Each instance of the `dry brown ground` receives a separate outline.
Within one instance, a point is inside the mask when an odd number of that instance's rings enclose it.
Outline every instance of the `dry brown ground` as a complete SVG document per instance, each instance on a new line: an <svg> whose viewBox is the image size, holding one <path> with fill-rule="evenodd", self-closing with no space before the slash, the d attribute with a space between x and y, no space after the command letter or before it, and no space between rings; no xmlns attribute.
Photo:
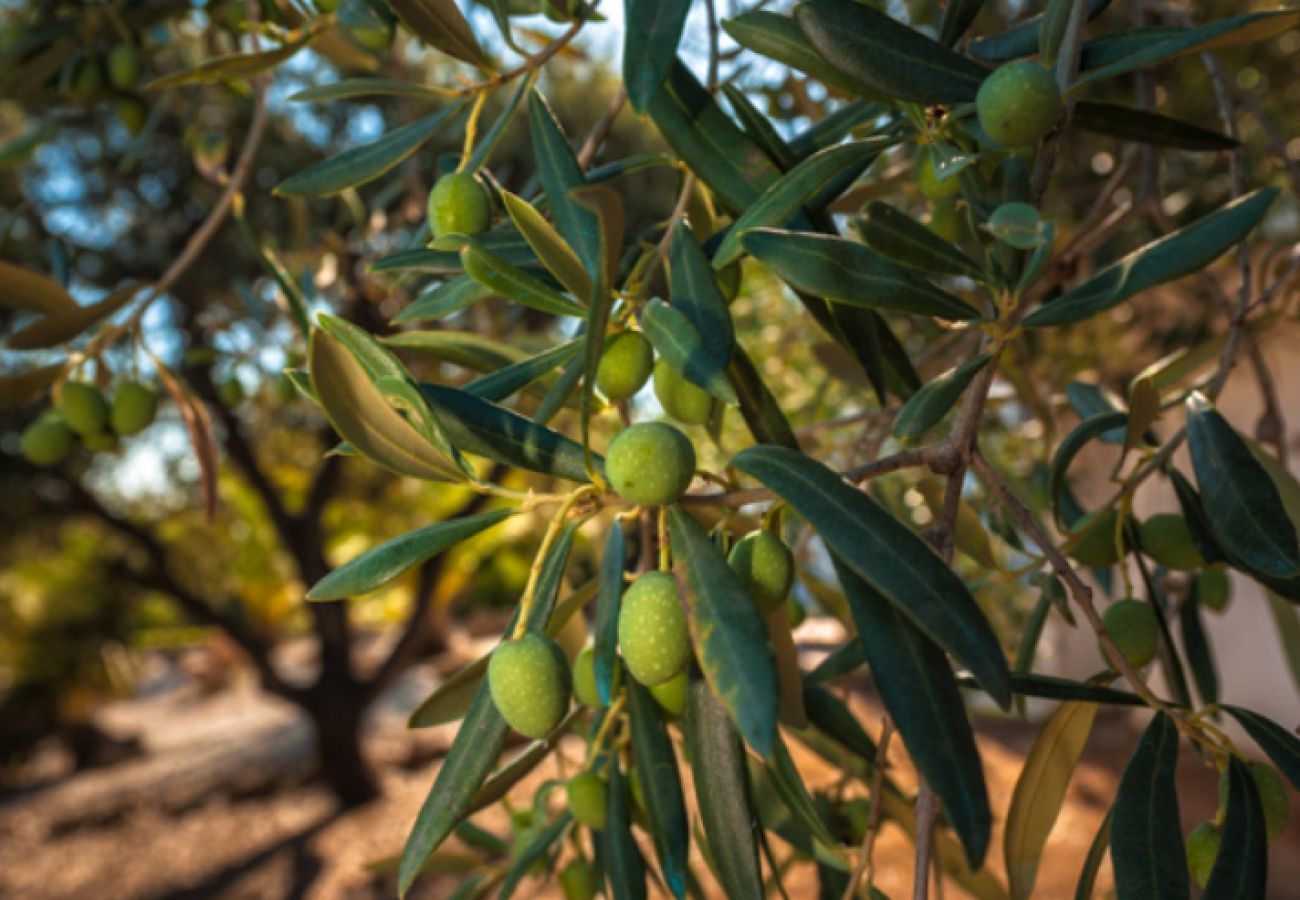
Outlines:
<svg viewBox="0 0 1300 900"><path fill-rule="evenodd" d="M307 781L310 737L292 710L272 702L247 685L205 696L184 685L113 708L105 717L110 726L143 733L149 756L106 770L55 781L0 800L0 896L37 900L48 898L360 898L394 896L391 876L372 872L366 864L396 853L433 777L451 732L435 730L413 736L402 729L402 716L434 680L431 668L413 674L377 713L370 729L369 752L380 764L385 799L362 809L338 815L327 792ZM1035 897L1072 898L1081 861L1113 795L1117 774L1135 736L1123 719L1101 718L1049 842ZM981 725L981 747L996 817L1004 814L1016 777L1038 726L1005 721ZM910 896L912 855L908 839L897 826L886 825L877 846L878 886L893 898ZM1214 779L1185 754L1181 789L1186 829L1214 812ZM1295 816L1285 844L1273 847L1271 883L1274 898L1294 897L1300 869L1300 816ZM805 753L798 758L812 788L833 786L840 774ZM793 899L817 896L809 866L794 869L786 884ZM427 877L416 893L421 898L446 898L462 876ZM558 772L549 764L518 788L516 796L530 798L538 785ZM879 713L864 697L854 706L873 735ZM492 830L505 831L505 814L498 809L476 820ZM538 882L526 882L518 896L559 897ZM907 780L905 753L892 755L900 779ZM991 854L989 864L1002 877L1001 859ZM570 760L580 758L577 746L563 748ZM1110 890L1108 866L1098 896ZM949 883L944 896L965 896Z"/></svg>

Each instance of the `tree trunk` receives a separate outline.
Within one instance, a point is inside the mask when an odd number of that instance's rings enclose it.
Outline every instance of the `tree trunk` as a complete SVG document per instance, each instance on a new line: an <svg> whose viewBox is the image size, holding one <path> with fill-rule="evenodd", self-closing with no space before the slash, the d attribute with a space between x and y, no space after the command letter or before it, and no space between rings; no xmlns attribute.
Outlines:
<svg viewBox="0 0 1300 900"><path fill-rule="evenodd" d="M344 807L360 806L379 798L381 792L378 782L362 751L362 721L365 710L364 701L350 692L320 691L305 707L315 730L321 778Z"/></svg>

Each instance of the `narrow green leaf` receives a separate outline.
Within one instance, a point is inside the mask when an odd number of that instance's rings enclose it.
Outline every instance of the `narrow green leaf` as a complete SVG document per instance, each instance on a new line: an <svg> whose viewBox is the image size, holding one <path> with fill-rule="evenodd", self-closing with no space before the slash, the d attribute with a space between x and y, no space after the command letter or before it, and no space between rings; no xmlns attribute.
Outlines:
<svg viewBox="0 0 1300 900"><path fill-rule="evenodd" d="M509 465L582 482L589 481L581 445L559 433L465 391L443 386L423 383L418 388L439 417L453 442L461 451L482 456Z"/></svg>
<svg viewBox="0 0 1300 900"><path fill-rule="evenodd" d="M413 301L392 320L395 325L418 321L436 321L493 295L492 291L473 279L462 275L436 284L418 294Z"/></svg>
<svg viewBox="0 0 1300 900"><path fill-rule="evenodd" d="M310 43L317 34L307 31L299 37L277 48L251 53L231 54L214 58L190 69L157 78L145 85L145 90L158 90L192 84L209 83L227 79L244 79L272 68L287 60Z"/></svg>
<svg viewBox="0 0 1300 900"><path fill-rule="evenodd" d="M521 851L512 860L497 895L498 900L508 900L534 867L543 863L553 847L559 842L572 822L572 815L566 810L544 829Z"/></svg>
<svg viewBox="0 0 1300 900"><path fill-rule="evenodd" d="M523 77L514 94L486 132L479 136L465 166L465 171L476 172L484 167L512 121L521 101L529 93L531 81Z"/></svg>
<svg viewBox="0 0 1300 900"><path fill-rule="evenodd" d="M581 336L535 356L520 360L465 385L465 391L489 401L500 402L544 377L549 375L556 369L577 356L585 345L585 336Z"/></svg>
<svg viewBox="0 0 1300 900"><path fill-rule="evenodd" d="M1180 635L1188 665L1192 672L1202 705L1206 706L1217 703L1219 698L1219 685L1213 652L1205 630L1198 598L1193 594L1179 608Z"/></svg>
<svg viewBox="0 0 1300 900"><path fill-rule="evenodd" d="M43 315L67 313L79 309L78 305L63 285L48 276L0 260L0 281L5 287L0 292L0 305L15 310Z"/></svg>
<svg viewBox="0 0 1300 900"><path fill-rule="evenodd" d="M10 410L17 409L44 396L58 378L64 373L66 359L49 365L29 369L0 377L0 410Z"/></svg>
<svg viewBox="0 0 1300 900"><path fill-rule="evenodd" d="M556 118L542 95L535 90L529 96L530 124L537 170L559 233L577 254L589 276L601 271L602 262L600 257L601 235L596 213L575 199L570 193L587 185L585 177ZM578 296L590 297L590 292Z"/></svg>
<svg viewBox="0 0 1300 900"><path fill-rule="evenodd" d="M399 332L383 338L383 345L394 349L418 354L423 357L448 363L478 372L493 372L526 358L525 352L514 345L473 332L446 330L416 330Z"/></svg>
<svg viewBox="0 0 1300 900"><path fill-rule="evenodd" d="M1060 500L1069 466L1080 451L1093 440L1117 427L1123 427L1127 420L1127 415L1120 411L1100 413L1084 420L1070 431L1058 447L1053 457L1049 473L1049 502L1059 524L1063 523Z"/></svg>
<svg viewBox="0 0 1300 900"><path fill-rule="evenodd" d="M936 287L917 274L893 263L861 243L837 237L767 228L749 230L741 239L744 247L796 290L804 291L835 302L870 308L963 321L979 319L980 313L960 299Z"/></svg>
<svg viewBox="0 0 1300 900"><path fill-rule="evenodd" d="M336 338L317 329L312 335L308 350L312 387L332 427L357 451L386 467L399 473L419 478L446 481L464 481L464 474L457 465L431 445L421 433L391 406L360 364Z"/></svg>
<svg viewBox="0 0 1300 900"><path fill-rule="evenodd" d="M970 52L980 60L990 63L1001 63L1037 53L1043 14L1039 13L1022 20L1009 28L996 34L974 39L969 46ZM1087 17L1090 21L1106 9L1111 0L1089 0Z"/></svg>
<svg viewBox="0 0 1300 900"><path fill-rule="evenodd" d="M983 8L985 0L951 0L945 5L940 31L940 43L948 48L954 46L968 30L974 22Z"/></svg>
<svg viewBox="0 0 1300 900"><path fill-rule="evenodd" d="M991 831L991 813L980 757L956 682L944 653L919 630L890 601L854 571L837 551L831 558L848 602L878 690L918 770L942 801L945 812L961 840L970 866L978 870L986 854Z"/></svg>
<svg viewBox="0 0 1300 900"><path fill-rule="evenodd" d="M885 99L873 87L830 65L816 50L792 17L763 9L755 9L722 21L722 29L734 40L746 49L802 72L820 81L828 87L852 95Z"/></svg>
<svg viewBox="0 0 1300 900"><path fill-rule="evenodd" d="M493 773L476 794L466 815L472 815L495 804L508 794L512 788L534 771L550 755L561 738L569 733L570 726L581 713L580 708L574 706L547 738L530 742L524 749ZM469 822L467 818L457 829L458 837Z"/></svg>
<svg viewBox="0 0 1300 900"><path fill-rule="evenodd" d="M734 329L726 301L722 295L709 259L696 241L693 231L683 222L678 222L670 248L670 285L673 307L686 315L702 337L713 356L729 361L735 344Z"/></svg>
<svg viewBox="0 0 1300 900"><path fill-rule="evenodd" d="M376 272L413 270L445 275L458 275L461 271L460 251L466 241L462 235L438 241L431 247L402 250L382 258L371 265L371 270ZM537 267L539 259L530 246L519 234L508 231L498 231L475 236L475 243L512 265L524 267Z"/></svg>
<svg viewBox="0 0 1300 900"><path fill-rule="evenodd" d="M555 315L583 317L587 314L586 309L553 289L543 282L472 242L468 242L461 251L462 267L465 273L497 294L507 299L537 310Z"/></svg>
<svg viewBox="0 0 1300 900"><path fill-rule="evenodd" d="M738 345L733 348L727 372L727 376L736 394L740 411L755 442L782 446L798 449L798 442L794 432L774 396L763 380L743 348Z"/></svg>
<svg viewBox="0 0 1300 900"><path fill-rule="evenodd" d="M287 98L291 102L323 102L375 96L391 96L426 99L432 102L445 101L445 94L431 88L410 82L376 78L350 78L327 84L315 85L296 92Z"/></svg>
<svg viewBox="0 0 1300 900"><path fill-rule="evenodd" d="M709 685L721 701L749 745L762 757L770 756L776 736L776 699L777 681L763 623L749 595L713 541L689 513L674 504L668 514L673 553L682 568L689 591L689 624L699 663Z"/></svg>
<svg viewBox="0 0 1300 900"><path fill-rule="evenodd" d="M871 201L866 210L866 216L857 225L866 244L879 253L897 262L924 273L963 275L981 282L987 278L980 266L962 251L904 212L882 201Z"/></svg>
<svg viewBox="0 0 1300 900"><path fill-rule="evenodd" d="M1238 146L1238 142L1224 134L1183 121L1145 110L1111 104L1080 101L1075 104L1071 123L1087 131L1129 141L1194 151L1217 152L1231 150Z"/></svg>
<svg viewBox="0 0 1300 900"><path fill-rule="evenodd" d="M768 446L750 447L733 458L733 465L771 487L812 524L826 543L874 590L882 594L915 625L970 670L982 687L1005 709L1010 703L1009 674L1005 657L991 626L960 578L916 533L893 516L867 494L849 485L824 465L789 449Z"/></svg>
<svg viewBox="0 0 1300 900"><path fill-rule="evenodd" d="M670 738L659 715L658 705L648 690L629 680L628 689L633 754L640 777L661 872L670 892L679 899L685 897L689 848L689 826L676 759Z"/></svg>
<svg viewBox="0 0 1300 900"><path fill-rule="evenodd" d="M1214 533L1221 545L1253 570L1271 578L1288 578L1300 572L1300 554L1295 527L1287 513L1276 485L1239 435L1202 395L1194 392L1187 400L1187 432L1190 451L1203 505Z"/></svg>
<svg viewBox="0 0 1300 900"><path fill-rule="evenodd" d="M1222 708L1235 719L1292 785L1296 790L1300 790L1300 739L1296 735L1264 716L1244 708L1225 704Z"/></svg>
<svg viewBox="0 0 1300 900"><path fill-rule="evenodd" d="M1172 720L1163 713L1157 713L1141 738L1123 773L1114 807L1110 841L1118 900L1185 900L1189 895L1189 877L1180 823L1175 781L1178 752L1178 731Z"/></svg>
<svg viewBox="0 0 1300 900"><path fill-rule="evenodd" d="M1129 410L1123 446L1125 454L1139 446L1161 413L1161 397L1151 378L1138 378L1132 382L1129 394Z"/></svg>
<svg viewBox="0 0 1300 900"><path fill-rule="evenodd" d="M492 67L490 61L479 45L470 25L461 13L454 0L387 0L388 4L407 28L424 42L457 59L490 71Z"/></svg>
<svg viewBox="0 0 1300 900"><path fill-rule="evenodd" d="M752 808L743 746L728 714L704 680L694 679L690 682L686 720L686 745L693 772L707 772L709 777L694 777L695 791L713 868L726 895L735 898L756 898L765 896L757 846L759 827Z"/></svg>
<svg viewBox="0 0 1300 900"><path fill-rule="evenodd" d="M870 7L848 0L807 0L796 8L795 18L810 42L834 68L871 86L877 95L925 104L943 104L973 101L986 72L983 68L923 34Z"/></svg>
<svg viewBox="0 0 1300 900"><path fill-rule="evenodd" d="M1268 868L1268 839L1264 812L1254 779L1246 765L1235 757L1229 757L1227 807L1221 831L1222 841L1201 900L1253 900L1265 897Z"/></svg>
<svg viewBox="0 0 1300 900"><path fill-rule="evenodd" d="M423 562L514 514L515 510L504 509L453 519L417 529L378 545L336 569L317 582L307 594L309 600L336 600L363 594L382 586L408 569Z"/></svg>
<svg viewBox="0 0 1300 900"><path fill-rule="evenodd" d="M709 93L679 59L674 64L665 83L647 109L661 134L677 156L704 182L723 203L735 210L743 210L751 204L765 187L779 177L780 172L763 151L728 118Z"/></svg>
<svg viewBox="0 0 1300 900"><path fill-rule="evenodd" d="M772 786L789 813L809 832L810 837L818 843L819 856L827 856L837 861L840 868L849 868L839 849L839 842L819 813L792 757L783 740L778 736L774 744L774 752L766 762L767 773Z"/></svg>
<svg viewBox="0 0 1300 900"><path fill-rule="evenodd" d="M1265 188L1235 200L1184 228L1146 245L1118 261L1026 317L1024 324L1029 327L1069 324L1083 320L1113 307L1139 292L1202 269L1244 238L1262 219L1278 193L1277 188Z"/></svg>
<svg viewBox="0 0 1300 900"><path fill-rule="evenodd" d="M1017 673L1012 675L1012 689L1016 694L1044 699L1087 702L1126 706L1144 706L1144 701L1135 694L1118 689L1035 673Z"/></svg>
<svg viewBox="0 0 1300 900"><path fill-rule="evenodd" d="M870 766L874 766L879 747L865 732L846 704L828 690L811 684L806 677L803 692L805 707L812 725L859 757ZM864 661L865 657L861 642L855 639L846 645L857 649L860 661Z"/></svg>
<svg viewBox="0 0 1300 900"><path fill-rule="evenodd" d="M622 71L631 107L639 113L644 112L657 93L674 61L691 5L690 0L626 0Z"/></svg>
<svg viewBox="0 0 1300 900"><path fill-rule="evenodd" d="M1266 39L1290 30L1300 23L1300 11L1289 9L1274 10L1249 13L1191 28L1105 66L1091 71L1079 79L1071 89L1076 91L1099 81L1144 68L1187 54L1209 52Z"/></svg>
<svg viewBox="0 0 1300 900"><path fill-rule="evenodd" d="M1096 704L1070 702L1061 705L1043 727L1028 754L1016 784L1007 814L1004 850L1011 896L1015 900L1031 897L1043 851L1064 802L1070 779L1087 743L1098 708Z"/></svg>
<svg viewBox="0 0 1300 900"><path fill-rule="evenodd" d="M465 666L441 683L409 716L407 727L413 729L433 727L462 719L467 713L476 696L486 674L490 653Z"/></svg>
<svg viewBox="0 0 1300 900"><path fill-rule="evenodd" d="M684 313L655 297L646 304L640 319L643 331L661 357L675 370L687 379L729 405L738 403L735 392L726 376L727 359L718 357L692 322Z"/></svg>
<svg viewBox="0 0 1300 900"><path fill-rule="evenodd" d="M990 358L989 354L981 354L973 359L940 375L911 397L904 405L895 420L892 432L896 438L905 439L920 437L942 419L956 402L978 372L988 364Z"/></svg>
<svg viewBox="0 0 1300 900"><path fill-rule="evenodd" d="M532 250L551 274L576 297L589 298L592 292L591 279L581 260L559 234L534 207L519 197L507 191L502 191L501 196L509 216Z"/></svg>
<svg viewBox="0 0 1300 900"><path fill-rule="evenodd" d="M611 704L615 691L618 662L617 649L617 622L624 582L623 578L627 563L625 537L622 526L616 521L608 530L603 550L595 622L593 627L594 649L594 666L597 690L603 704Z"/></svg>
<svg viewBox="0 0 1300 900"><path fill-rule="evenodd" d="M766 226L785 226L813 197L818 197L828 185L843 181L847 172L854 178L885 148L894 142L892 138L872 138L839 145L814 153L766 188L732 225L713 257L713 268L720 269L740 258L745 250L740 239L749 229Z"/></svg>
<svg viewBox="0 0 1300 900"><path fill-rule="evenodd" d="M600 834L603 865L612 900L643 900L646 896L646 873L645 864L632 834L626 779L616 759L609 769L606 827Z"/></svg>
<svg viewBox="0 0 1300 900"><path fill-rule="evenodd" d="M1108 810L1094 837L1084 861L1076 887L1075 900L1092 900L1097 876L1109 847L1112 813Z"/></svg>

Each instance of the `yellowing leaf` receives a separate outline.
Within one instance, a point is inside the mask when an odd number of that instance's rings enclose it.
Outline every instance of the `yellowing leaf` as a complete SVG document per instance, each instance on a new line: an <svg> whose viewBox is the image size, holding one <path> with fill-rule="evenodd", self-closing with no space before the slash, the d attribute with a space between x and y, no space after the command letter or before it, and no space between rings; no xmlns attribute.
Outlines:
<svg viewBox="0 0 1300 900"><path fill-rule="evenodd" d="M27 326L10 337L6 346L14 350L28 350L52 347L75 338L89 327L113 314L126 305L145 285L137 283L117 291L96 303L86 306L75 306L47 316Z"/></svg>
<svg viewBox="0 0 1300 900"><path fill-rule="evenodd" d="M21 311L43 314L53 314L75 309L77 305L67 291L54 280L29 270L0 261L0 305Z"/></svg>

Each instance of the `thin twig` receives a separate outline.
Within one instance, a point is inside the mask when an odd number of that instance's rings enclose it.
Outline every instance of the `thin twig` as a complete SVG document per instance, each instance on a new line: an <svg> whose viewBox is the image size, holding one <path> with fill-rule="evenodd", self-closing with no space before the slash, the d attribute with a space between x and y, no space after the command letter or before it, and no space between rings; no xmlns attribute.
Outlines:
<svg viewBox="0 0 1300 900"><path fill-rule="evenodd" d="M878 742L870 789L870 805L864 838L854 867L841 900L852 900L857 894L858 887L865 876L868 889L872 886L874 871L872 858L874 845L881 823L881 806L880 799L884 785L884 775L890 743L894 732L892 719L886 714L882 719L880 738Z"/></svg>

